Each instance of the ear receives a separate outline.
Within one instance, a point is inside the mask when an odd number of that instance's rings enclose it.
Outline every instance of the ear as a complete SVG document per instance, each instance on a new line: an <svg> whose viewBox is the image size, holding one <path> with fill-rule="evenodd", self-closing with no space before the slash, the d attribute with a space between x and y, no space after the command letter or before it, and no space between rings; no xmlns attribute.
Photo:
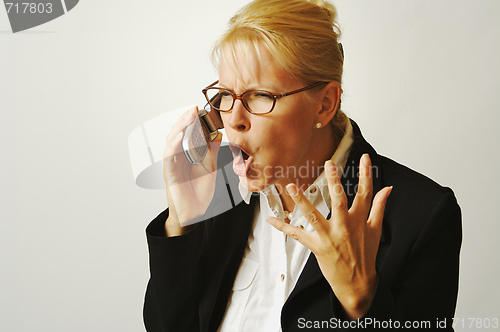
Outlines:
<svg viewBox="0 0 500 332"><path fill-rule="evenodd" d="M319 97L321 108L318 112L316 122L319 122L323 124L329 123L333 118L338 110L340 103L340 99L342 90L337 82L331 82L324 86L319 93Z"/></svg>

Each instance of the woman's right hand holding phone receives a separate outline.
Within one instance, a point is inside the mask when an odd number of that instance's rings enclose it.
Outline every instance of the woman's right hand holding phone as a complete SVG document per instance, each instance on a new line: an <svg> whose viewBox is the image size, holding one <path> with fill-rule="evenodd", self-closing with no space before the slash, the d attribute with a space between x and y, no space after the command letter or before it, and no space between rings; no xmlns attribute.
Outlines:
<svg viewBox="0 0 500 332"><path fill-rule="evenodd" d="M205 158L202 164L194 165L189 162L183 152L182 147L182 142L185 128L192 123L199 111L196 106L182 115L173 126L166 140L166 145L163 157L163 174L166 185L167 198L169 209L169 216L166 221L165 228L167 237L169 237L181 235L193 227L192 223L194 219L205 213L213 197L215 191L216 169L217 156L219 151L222 134L218 133L217 137L210 143L210 149ZM212 169L212 162L215 169Z"/></svg>

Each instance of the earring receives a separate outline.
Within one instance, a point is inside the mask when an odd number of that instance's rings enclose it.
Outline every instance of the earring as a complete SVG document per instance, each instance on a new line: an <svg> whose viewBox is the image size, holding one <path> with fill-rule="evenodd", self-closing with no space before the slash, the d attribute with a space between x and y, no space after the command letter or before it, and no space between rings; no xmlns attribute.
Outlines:
<svg viewBox="0 0 500 332"><path fill-rule="evenodd" d="M322 125L319 121L316 125L316 129L317 127L318 129L322 127Z"/></svg>

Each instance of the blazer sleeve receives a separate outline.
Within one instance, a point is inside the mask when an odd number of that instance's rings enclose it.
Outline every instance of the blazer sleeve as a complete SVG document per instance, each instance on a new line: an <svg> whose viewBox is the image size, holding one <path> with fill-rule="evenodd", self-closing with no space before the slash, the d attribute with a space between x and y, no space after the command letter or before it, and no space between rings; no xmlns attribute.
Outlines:
<svg viewBox="0 0 500 332"><path fill-rule="evenodd" d="M231 180L231 183L238 183L237 175L224 173L224 166L232 163L232 154L228 147L220 147L218 158L218 171L214 196L204 215L197 218L194 228L180 236L172 237L165 237L164 225L168 215L168 209L164 211L151 222L146 229L147 240L149 249L150 277L146 291L143 313L145 326L148 332L164 332L168 331L181 332L186 331L190 332L199 331L207 322L200 322L200 314L201 292L206 290L207 276L207 266L209 246L213 244L211 239L214 217L235 205L227 181Z"/></svg>
<svg viewBox="0 0 500 332"><path fill-rule="evenodd" d="M360 319L361 325L351 324L349 330L357 329L362 330L384 328L394 329L407 328L427 329L443 331L453 331L452 324L455 309L458 290L459 258L462 236L461 219L461 212L452 191L446 188L446 192L435 206L426 222L422 225L420 233L411 241L404 237L394 233L392 242L400 241L409 243L392 243L393 249L388 251L381 264L377 264L377 284L375 293L370 306L365 315ZM333 315L339 319L343 318L342 307L332 292Z"/></svg>
<svg viewBox="0 0 500 332"><path fill-rule="evenodd" d="M168 216L168 208L155 218L148 226L146 230L150 261L150 279L147 286L143 312L145 327L148 332L162 332L173 331L177 332L188 331L199 331L198 297L201 281L200 277L202 268L204 229L203 223L199 223L190 231L180 236L174 237L165 237L164 224Z"/></svg>

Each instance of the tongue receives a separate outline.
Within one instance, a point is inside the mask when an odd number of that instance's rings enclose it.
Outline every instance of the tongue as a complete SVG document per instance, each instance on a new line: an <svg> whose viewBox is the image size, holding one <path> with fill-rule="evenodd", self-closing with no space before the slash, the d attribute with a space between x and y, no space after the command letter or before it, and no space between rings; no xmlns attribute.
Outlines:
<svg viewBox="0 0 500 332"><path fill-rule="evenodd" d="M233 162L233 170L237 176L241 177L245 177L249 171L249 170L252 165L253 161L253 157L251 156L246 160L244 160L244 159L241 152L236 156L234 157Z"/></svg>
<svg viewBox="0 0 500 332"><path fill-rule="evenodd" d="M254 157L250 156L245 160L243 156L243 153L239 146L233 143L230 143L230 148L233 154L234 159L233 160L233 169L234 173L240 177L245 177L247 174L253 162L253 158Z"/></svg>

